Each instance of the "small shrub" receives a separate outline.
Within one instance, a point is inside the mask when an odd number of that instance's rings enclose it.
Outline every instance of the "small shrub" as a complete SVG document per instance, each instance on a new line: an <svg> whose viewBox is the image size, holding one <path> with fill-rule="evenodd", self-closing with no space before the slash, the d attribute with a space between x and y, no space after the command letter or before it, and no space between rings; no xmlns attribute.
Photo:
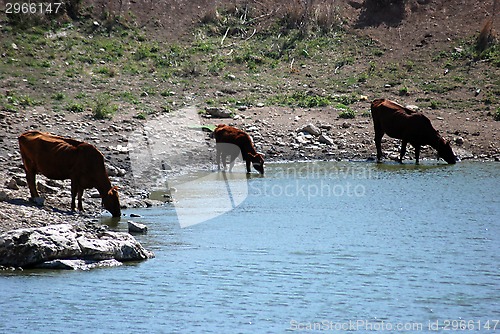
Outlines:
<svg viewBox="0 0 500 334"><path fill-rule="evenodd" d="M71 112L79 113L84 111L85 109L85 108L82 103L74 102L69 104L66 107L67 110Z"/></svg>
<svg viewBox="0 0 500 334"><path fill-rule="evenodd" d="M95 106L92 111L92 114L95 119L110 119L115 114L118 109L118 106L110 103L110 96L106 94L102 94L97 97L96 101Z"/></svg>
<svg viewBox="0 0 500 334"><path fill-rule="evenodd" d="M337 27L342 27L342 20L337 8L337 7L332 4L328 3L323 4L317 4L313 14L315 23L321 32L325 34L333 30Z"/></svg>
<svg viewBox="0 0 500 334"><path fill-rule="evenodd" d="M430 102L430 105L431 109L438 109L439 107L439 102L433 100L433 101Z"/></svg>
<svg viewBox="0 0 500 334"><path fill-rule="evenodd" d="M64 100L65 96L64 93L60 92L55 93L52 97L55 100L59 101Z"/></svg>
<svg viewBox="0 0 500 334"><path fill-rule="evenodd" d="M134 55L135 60L142 60L148 58L156 58L159 50L159 48L158 44L154 43L150 44L148 43L144 43L140 45L139 46Z"/></svg>
<svg viewBox="0 0 500 334"><path fill-rule="evenodd" d="M21 107L33 106L41 104L41 102L32 98L32 97L25 95L19 96L11 92L9 92L6 96L7 103L10 105L15 106L23 106Z"/></svg>
<svg viewBox="0 0 500 334"><path fill-rule="evenodd" d="M338 104L337 107L338 109L342 109L340 113L339 114L339 118L346 119L351 119L355 118L355 111L353 110L349 107L343 104Z"/></svg>
<svg viewBox="0 0 500 334"><path fill-rule="evenodd" d="M407 87L405 85L403 88L402 86L399 90L399 94L400 96L404 96L409 95L409 91Z"/></svg>
<svg viewBox="0 0 500 334"><path fill-rule="evenodd" d="M140 112L140 113L133 117L140 120L145 120L146 118L146 114L144 112Z"/></svg>
<svg viewBox="0 0 500 334"><path fill-rule="evenodd" d="M363 83L367 82L368 78L368 74L366 73L361 73L358 77L357 81L361 83Z"/></svg>
<svg viewBox="0 0 500 334"><path fill-rule="evenodd" d="M409 72L413 72L413 71L415 67L415 63L412 61L408 61L402 66Z"/></svg>
<svg viewBox="0 0 500 334"><path fill-rule="evenodd" d="M351 119L355 118L355 112L351 109L347 110L344 110L339 113L339 118L346 119Z"/></svg>
<svg viewBox="0 0 500 334"><path fill-rule="evenodd" d="M39 105L41 102L34 99L29 96L20 96L18 101L19 105L23 106L23 107Z"/></svg>
<svg viewBox="0 0 500 334"><path fill-rule="evenodd" d="M116 70L114 68L110 67L104 67L106 66L98 68L97 73L105 75L111 78L116 76Z"/></svg>
<svg viewBox="0 0 500 334"><path fill-rule="evenodd" d="M3 108L1 109L0 110L8 112L17 112L18 110L15 105L9 103L5 103L7 104L4 104Z"/></svg>
<svg viewBox="0 0 500 334"><path fill-rule="evenodd" d="M500 107L498 107L494 115L495 122L496 121L500 121Z"/></svg>

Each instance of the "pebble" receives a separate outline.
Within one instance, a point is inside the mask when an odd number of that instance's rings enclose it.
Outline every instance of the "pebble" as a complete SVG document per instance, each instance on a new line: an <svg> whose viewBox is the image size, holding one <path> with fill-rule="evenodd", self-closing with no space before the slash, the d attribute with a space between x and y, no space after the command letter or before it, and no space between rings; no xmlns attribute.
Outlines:
<svg viewBox="0 0 500 334"><path fill-rule="evenodd" d="M146 225L131 221L128 221L128 229L129 233L147 233L148 228L147 227Z"/></svg>

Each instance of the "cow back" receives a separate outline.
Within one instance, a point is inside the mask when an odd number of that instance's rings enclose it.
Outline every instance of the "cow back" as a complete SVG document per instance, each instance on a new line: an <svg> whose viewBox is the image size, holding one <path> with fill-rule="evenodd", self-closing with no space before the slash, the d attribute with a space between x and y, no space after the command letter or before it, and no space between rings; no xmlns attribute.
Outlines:
<svg viewBox="0 0 500 334"><path fill-rule="evenodd" d="M371 107L371 112L375 128L381 130L389 136L394 138L407 140L407 141L424 145L432 143L436 141L437 132L433 127L429 119L422 113L408 109L392 101L384 99L377 99L372 102Z"/></svg>
<svg viewBox="0 0 500 334"><path fill-rule="evenodd" d="M104 157L94 146L84 142L37 131L29 131L22 134L19 138L20 149L23 160L27 160L27 165L34 169L34 173L42 174L51 179L67 179L78 180L79 183L86 188L91 188L108 179L104 164Z"/></svg>
<svg viewBox="0 0 500 334"><path fill-rule="evenodd" d="M246 158L247 153L257 154L250 137L247 133L241 130L224 124L220 124L214 131L214 137L217 143L225 143L237 145L240 149L244 158Z"/></svg>
<svg viewBox="0 0 500 334"><path fill-rule="evenodd" d="M77 156L76 147L68 143L61 137L35 131L29 131L19 136L19 141L21 153L23 160L27 160L27 165L34 169L35 173L42 174L51 179L69 179L77 161Z"/></svg>

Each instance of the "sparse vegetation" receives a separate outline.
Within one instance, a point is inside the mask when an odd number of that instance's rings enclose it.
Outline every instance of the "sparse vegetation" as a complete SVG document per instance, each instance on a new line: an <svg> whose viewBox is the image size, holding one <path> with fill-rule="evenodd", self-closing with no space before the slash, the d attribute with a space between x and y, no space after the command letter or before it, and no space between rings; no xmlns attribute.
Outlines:
<svg viewBox="0 0 500 334"><path fill-rule="evenodd" d="M341 110L339 114L339 118L344 119L351 119L355 118L356 114L354 110L347 106L343 104L339 103L340 104L337 104L336 108Z"/></svg>
<svg viewBox="0 0 500 334"><path fill-rule="evenodd" d="M111 97L107 94L101 94L97 96L94 107L92 109L92 114L95 119L108 119L112 117L116 112L118 110L118 106L116 104L112 104L111 101Z"/></svg>
<svg viewBox="0 0 500 334"><path fill-rule="evenodd" d="M84 111L85 109L84 105L81 103L75 102L71 102L73 103L69 103L66 107L66 111L67 110L71 112L79 113Z"/></svg>
<svg viewBox="0 0 500 334"><path fill-rule="evenodd" d="M438 109L440 105L441 104L437 101L434 100L430 101L430 108L433 109Z"/></svg>
<svg viewBox="0 0 500 334"><path fill-rule="evenodd" d="M407 87L405 86L401 87L399 90L399 94L400 96L404 96L409 95L409 91Z"/></svg>
<svg viewBox="0 0 500 334"><path fill-rule="evenodd" d="M272 9L245 2L242 6L219 3L210 6L192 32L191 41L172 41L159 38L143 29L134 28L135 14L106 11L107 15L94 20L71 21L85 16L92 17L92 8L83 8L81 0L72 0L66 4L67 16L52 17L52 21L21 22L25 18L11 17L2 28L0 70L2 81L18 90L21 81L26 92L23 101L17 97L3 98L3 109L15 110L42 103L48 108L78 112L102 110L104 119L113 113L98 107L92 100L95 91L113 97L115 106L155 112L174 109L183 103L183 92L197 92L215 105L223 104L231 98L237 101L262 101L267 105L307 108L323 108L341 103L355 110L359 95L398 96L404 97L426 94L434 101L441 101L443 95L456 100L456 95L485 85L496 86L500 64L500 50L493 31L486 25L479 37L470 36L448 43L445 48L410 60L393 58L391 50L375 40L348 29L340 6L328 1L293 1ZM484 90L479 102L495 110L499 103L498 90ZM479 59L486 70L477 78L467 73ZM440 73L428 70L431 62L433 67L440 69ZM376 6L373 1L364 5ZM383 89L388 84L393 88Z"/></svg>

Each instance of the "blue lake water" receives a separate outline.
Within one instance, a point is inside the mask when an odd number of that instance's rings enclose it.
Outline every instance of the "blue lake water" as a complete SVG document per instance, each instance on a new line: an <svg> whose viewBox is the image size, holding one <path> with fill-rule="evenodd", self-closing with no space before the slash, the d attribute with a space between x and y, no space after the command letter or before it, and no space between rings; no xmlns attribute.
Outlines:
<svg viewBox="0 0 500 334"><path fill-rule="evenodd" d="M341 162L310 162L287 164L267 164L265 178L254 174L247 178L241 165L231 174L213 172L177 181L174 204L152 209L127 210L143 216L133 219L148 225L150 233L137 237L145 247L155 252L156 258L145 262L89 271L32 271L0 273L0 332L75 333L279 333L298 330L313 331L449 332L460 328L482 333L500 331L500 165L496 163L463 162L453 166L427 162L419 166L408 164ZM126 217L118 224L117 229L126 231Z"/></svg>

